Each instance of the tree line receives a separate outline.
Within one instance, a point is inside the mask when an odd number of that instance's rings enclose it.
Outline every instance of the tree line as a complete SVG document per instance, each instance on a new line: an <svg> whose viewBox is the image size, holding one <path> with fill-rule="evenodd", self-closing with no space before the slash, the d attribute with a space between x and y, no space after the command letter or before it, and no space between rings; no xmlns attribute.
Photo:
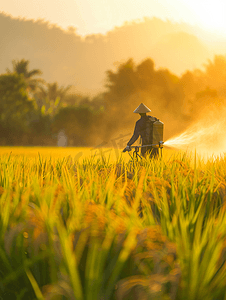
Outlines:
<svg viewBox="0 0 226 300"><path fill-rule="evenodd" d="M40 76L43 73L38 69L29 70L29 60L22 59L18 61L12 60L12 70L7 69L5 74L0 75L0 145L45 145L54 146L57 142L57 134L60 130L64 129L69 138L69 146L82 145L87 146L89 143L88 139L82 138L82 132L85 132L92 122L99 118L102 112L101 102L98 97L91 102L89 98L78 95L69 94L70 86L65 87L59 86L58 82L50 83L45 82Z"/></svg>
<svg viewBox="0 0 226 300"><path fill-rule="evenodd" d="M0 75L0 145L45 145L52 146L56 145L58 132L63 129L68 137L69 146L94 146L97 139L107 141L119 132L132 130L137 116L131 113L142 102L149 106L157 117L164 121L166 125L166 134L167 138L186 127L201 115L204 107L218 107L225 106L226 98L226 57L218 55L206 63L203 70L197 69L193 71L187 71L180 76L175 75L167 69L156 69L154 61L149 57L137 65L132 58L120 64L115 70L106 71L105 91L92 98L71 93L70 86L62 87L57 82L47 83L41 77L42 73L40 69L29 70L29 60L13 60L11 68L7 69L5 73Z"/></svg>
<svg viewBox="0 0 226 300"><path fill-rule="evenodd" d="M49 82L56 81L64 85L70 84L75 85L81 93L97 93L102 90L103 82L105 78L105 71L112 68L113 64L118 61L126 60L131 57L137 62L139 62L150 55L158 67L162 65L178 75L185 70L195 67L198 68L207 58L212 57L214 53L226 53L226 40L221 36L220 41L205 32L205 39L198 38L198 36L202 37L204 33L196 28L184 23L177 23L155 18L147 18L137 21L133 21L125 23L121 26L115 28L105 34L94 34L82 37L75 28L70 27L66 31L55 25L43 20L28 20L20 18L13 18L0 12L0 28L4 28L0 33L0 38L2 46L0 49L0 73L3 73L9 65L12 58L16 58L20 59L25 58L29 59L33 68L37 66L43 71L45 79Z"/></svg>

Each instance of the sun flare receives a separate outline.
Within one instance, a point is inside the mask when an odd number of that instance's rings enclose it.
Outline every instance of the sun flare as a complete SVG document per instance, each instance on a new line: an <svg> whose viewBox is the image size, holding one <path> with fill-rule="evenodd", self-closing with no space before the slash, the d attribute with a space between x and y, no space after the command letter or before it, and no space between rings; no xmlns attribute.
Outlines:
<svg viewBox="0 0 226 300"><path fill-rule="evenodd" d="M202 27L211 31L217 31L221 32L225 31L226 27L225 10L226 12L226 4L225 2L220 0L212 1L206 0L208 1L201 1L189 0L191 1L184 0L184 1L189 8L193 11L194 17L194 22L198 25Z"/></svg>

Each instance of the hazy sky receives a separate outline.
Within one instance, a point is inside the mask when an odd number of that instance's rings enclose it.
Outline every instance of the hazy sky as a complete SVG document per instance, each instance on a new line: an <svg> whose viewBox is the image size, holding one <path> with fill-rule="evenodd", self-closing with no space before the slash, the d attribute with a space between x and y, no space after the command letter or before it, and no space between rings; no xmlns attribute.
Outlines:
<svg viewBox="0 0 226 300"><path fill-rule="evenodd" d="M136 19L141 19L144 17L157 17L166 20L184 22L202 27L211 31L215 31L220 34L226 32L226 0L133 0L8 0L6 1L1 1L0 7L0 11L15 17L22 17L30 19L43 19L52 23L57 24L65 29L69 26L73 26L77 28L77 33L84 35L94 33L104 33L112 29L116 26L120 26L126 21L130 21Z"/></svg>

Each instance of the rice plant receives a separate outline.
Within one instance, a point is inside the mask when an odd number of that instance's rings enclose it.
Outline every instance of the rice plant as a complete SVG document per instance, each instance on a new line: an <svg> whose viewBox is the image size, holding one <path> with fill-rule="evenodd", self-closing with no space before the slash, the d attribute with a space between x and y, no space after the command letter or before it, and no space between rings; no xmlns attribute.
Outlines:
<svg viewBox="0 0 226 300"><path fill-rule="evenodd" d="M226 174L226 158L222 157L206 161L187 153L172 153L165 151L162 158L154 159L131 160L121 156L114 160L105 154L76 156L78 152L61 149L52 151L48 149L15 149L6 148L0 155L0 299L74 299L78 300L181 299L201 299L220 300L226 299L226 228L225 224Z"/></svg>

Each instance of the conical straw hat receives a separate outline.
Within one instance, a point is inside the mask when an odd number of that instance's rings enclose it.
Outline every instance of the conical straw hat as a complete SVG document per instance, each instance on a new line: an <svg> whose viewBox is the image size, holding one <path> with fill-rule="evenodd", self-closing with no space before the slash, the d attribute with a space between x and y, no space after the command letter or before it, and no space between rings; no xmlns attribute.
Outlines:
<svg viewBox="0 0 226 300"><path fill-rule="evenodd" d="M147 106L142 103L134 110L134 113L146 113L151 111Z"/></svg>

